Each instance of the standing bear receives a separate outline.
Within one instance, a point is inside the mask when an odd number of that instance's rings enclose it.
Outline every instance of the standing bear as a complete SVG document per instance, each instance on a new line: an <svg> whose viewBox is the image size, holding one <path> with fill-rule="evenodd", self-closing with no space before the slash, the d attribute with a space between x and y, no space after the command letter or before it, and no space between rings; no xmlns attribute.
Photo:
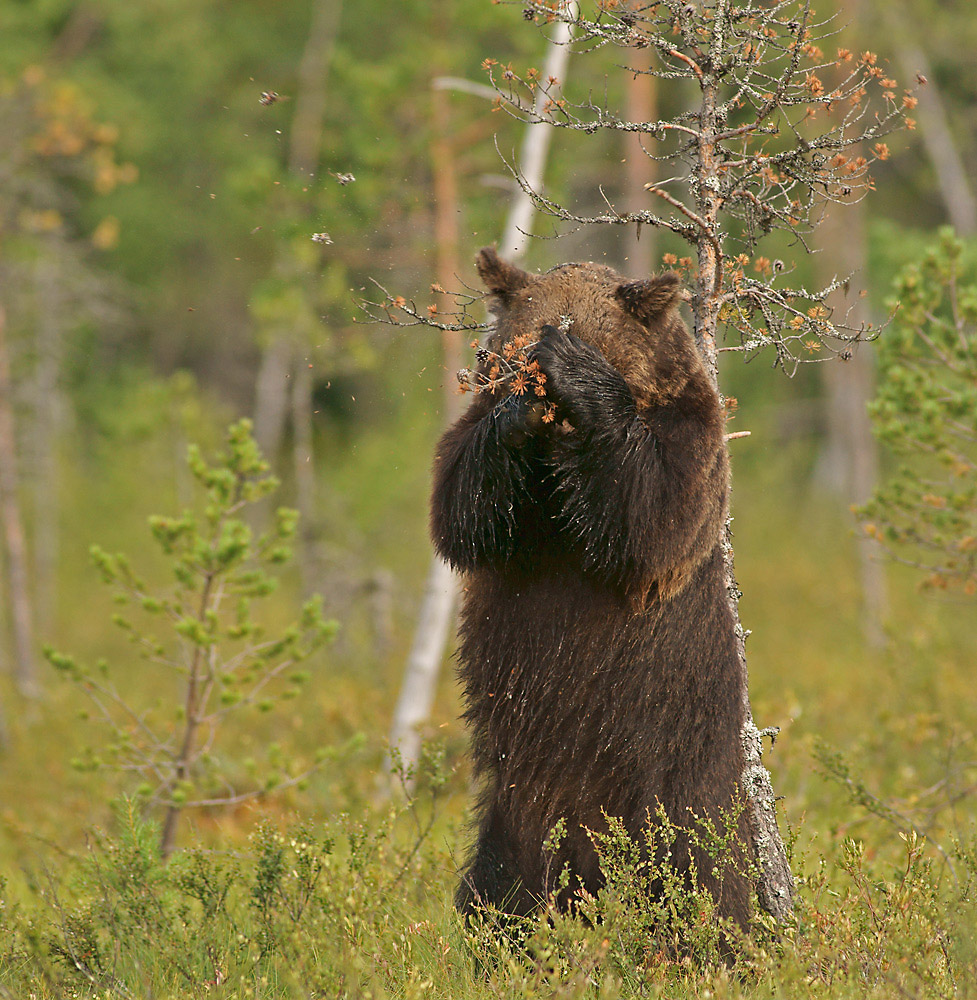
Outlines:
<svg viewBox="0 0 977 1000"><path fill-rule="evenodd" d="M430 523L437 552L463 575L459 658L476 775L482 784L477 840L462 876L455 903L464 914L489 904L508 914L528 915L542 904L564 864L569 864L571 887L597 893L603 880L589 831L607 832L606 816L618 817L636 841L661 807L675 826L689 828L699 816L721 825L736 804L742 768L743 684L725 586L721 540L727 511L728 467L721 402L678 310L680 281L674 273L631 282L604 265L562 264L543 274L528 274L487 248L475 260L496 320L475 374L484 388L438 443ZM721 869L681 832L670 860L712 893L720 915L747 926L751 886L739 863ZM543 843L562 817L567 829L555 862ZM515 350L527 343L521 377L503 377ZM738 838L745 842L746 822L741 813Z"/></svg>

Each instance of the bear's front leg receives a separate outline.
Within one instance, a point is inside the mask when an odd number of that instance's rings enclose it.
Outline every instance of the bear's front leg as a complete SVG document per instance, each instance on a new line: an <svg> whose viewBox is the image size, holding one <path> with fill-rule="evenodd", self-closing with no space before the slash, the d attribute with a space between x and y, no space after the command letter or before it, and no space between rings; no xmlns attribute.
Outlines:
<svg viewBox="0 0 977 1000"><path fill-rule="evenodd" d="M608 362L600 351L572 334L546 324L542 328L539 340L531 352L546 377L546 391L548 399L557 405L557 418L566 418L575 429L600 436L617 436L626 431L637 416L635 400L623 376Z"/></svg>
<svg viewBox="0 0 977 1000"><path fill-rule="evenodd" d="M526 397L509 396L499 402L486 393L477 397L465 414L443 435L436 452L431 510L431 534L438 553L455 568L463 572L482 566L502 566L513 556L519 543L521 522L530 503L529 482L532 471L532 440L542 426L543 405Z"/></svg>
<svg viewBox="0 0 977 1000"><path fill-rule="evenodd" d="M717 412L714 420L704 419L697 410L688 417L677 402L640 412L626 380L595 347L558 328L545 325L533 353L543 372L548 400L556 406L556 418L570 423L574 432L555 436L550 457L553 481L561 499L560 521L581 545L584 567L612 585L643 598L654 584L663 596L682 586L689 567L705 557L718 541L718 530L710 532L709 525L719 524L725 495L725 471L721 420Z"/></svg>

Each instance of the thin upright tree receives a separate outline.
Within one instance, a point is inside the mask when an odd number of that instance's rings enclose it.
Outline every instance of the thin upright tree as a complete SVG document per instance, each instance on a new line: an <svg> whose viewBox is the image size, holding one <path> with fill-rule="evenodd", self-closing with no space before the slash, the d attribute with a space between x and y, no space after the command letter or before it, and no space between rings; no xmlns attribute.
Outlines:
<svg viewBox="0 0 977 1000"><path fill-rule="evenodd" d="M304 536L300 562L303 591L310 594L317 586L318 566L316 483L313 441L313 366L308 356L312 353L310 330L316 330L314 274L294 253L294 247L283 241L275 261L274 277L282 285L298 288L304 311L301 316L275 313L275 319L264 328L261 358L255 382L255 435L265 453L274 459L283 441L290 416L292 428L292 460L296 505L301 512ZM311 213L311 201L303 190L301 198L295 192L313 183L319 171L322 140L328 108L328 79L343 11L343 0L314 0L310 7L310 22L306 42L296 72L296 87L287 148L287 171L290 186L286 185L284 212L300 217ZM265 92L259 100L278 105L279 95Z"/></svg>
<svg viewBox="0 0 977 1000"><path fill-rule="evenodd" d="M877 484L879 458L877 442L872 434L867 409L874 383L874 353L858 350L847 364L820 367L825 396L826 421L817 478L843 501L846 509L865 502ZM851 274L853 280L834 292L827 304L834 310L848 313L852 321L866 325L871 319L870 302L860 284L865 281L868 261L868 223L866 202L853 193L846 197L836 192L835 203L826 206L811 245L817 250L815 272L820 282L830 282L836 274ZM863 637L869 647L880 648L885 642L884 624L888 603L886 576L882 562L878 560L869 540L860 538L854 543L861 594L860 618ZM838 11L842 20L836 43L853 47L859 31L864 29L861 0L835 0L831 8ZM844 110L836 108L828 114L841 115ZM863 151L853 146L852 155L858 155Z"/></svg>
<svg viewBox="0 0 977 1000"><path fill-rule="evenodd" d="M26 538L21 508L12 383L6 329L6 311L0 304L0 519L2 526L7 587L14 644L14 673L19 691L26 696L37 697L39 690L36 673L33 628L33 612L30 594Z"/></svg>
<svg viewBox="0 0 977 1000"><path fill-rule="evenodd" d="M395 756L409 786L421 752L421 728L429 719L449 637L450 626L457 603L458 583L456 575L444 560L434 554L430 566L413 639L391 725L389 740L392 751L384 767L388 775ZM435 188L435 235L437 288L449 287L459 273L458 257L456 156L449 129L445 89L465 83L436 77L432 91L432 118L436 137L432 147L432 170ZM541 191L551 132L538 122L529 122L525 128L519 161L522 177L530 179L516 190L500 240L510 260L521 259L528 245L536 208L529 191ZM571 35L568 23L561 23L548 41L544 65L546 74L556 80L565 75ZM449 373L460 370L460 330L450 324L441 326L443 364ZM459 415L461 398L456 385L450 377L445 381L444 414L448 423Z"/></svg>

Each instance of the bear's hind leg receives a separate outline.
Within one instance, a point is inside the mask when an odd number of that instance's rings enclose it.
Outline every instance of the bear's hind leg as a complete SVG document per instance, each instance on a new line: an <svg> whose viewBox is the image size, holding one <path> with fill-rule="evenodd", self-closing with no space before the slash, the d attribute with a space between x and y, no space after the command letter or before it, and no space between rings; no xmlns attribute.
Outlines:
<svg viewBox="0 0 977 1000"><path fill-rule="evenodd" d="M514 845L499 816L494 810L481 825L478 839L455 895L455 906L464 916L470 916L488 906L504 914L526 916L537 908L538 902L526 888L517 861Z"/></svg>

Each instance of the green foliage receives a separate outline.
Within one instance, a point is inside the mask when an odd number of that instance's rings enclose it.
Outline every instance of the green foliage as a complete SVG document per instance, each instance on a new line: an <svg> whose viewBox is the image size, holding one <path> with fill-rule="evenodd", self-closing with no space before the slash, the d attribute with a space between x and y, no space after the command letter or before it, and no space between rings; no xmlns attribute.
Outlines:
<svg viewBox="0 0 977 1000"><path fill-rule="evenodd" d="M924 586L961 589L967 596L977 594L977 269L974 254L946 228L938 244L927 250L920 262L906 267L896 282L896 316L880 347L880 386L871 410L876 433L892 450L901 463L861 512L867 533L881 542L895 557L925 571Z"/></svg>
<svg viewBox="0 0 977 1000"><path fill-rule="evenodd" d="M296 698L311 676L306 664L334 636L336 624L323 618L319 597L306 601L297 620L272 634L256 615L256 605L274 591L279 580L271 571L289 559L298 523L295 511L279 508L270 531L256 538L241 513L273 492L277 486L251 435L250 421L242 420L229 427L226 451L210 466L195 445L189 448L188 466L202 493L202 504L178 517L151 516L149 524L153 538L168 561L174 583L159 591L152 590L136 573L127 557L92 546L91 557L104 583L113 587L117 608L112 621L126 636L146 668L179 678L156 704L134 704L120 691L105 660L87 668L74 658L47 647L47 659L88 696L97 718L107 726L107 742L91 746L74 762L81 770L113 766L133 775L138 782L135 793L145 805L165 808L161 848L165 856L172 850L177 819L185 809L231 804L284 787L304 784L320 762L289 760L277 745L270 745L264 766L246 761L246 777L239 774L242 763L225 747L228 716L247 710L269 711L285 700Z"/></svg>

